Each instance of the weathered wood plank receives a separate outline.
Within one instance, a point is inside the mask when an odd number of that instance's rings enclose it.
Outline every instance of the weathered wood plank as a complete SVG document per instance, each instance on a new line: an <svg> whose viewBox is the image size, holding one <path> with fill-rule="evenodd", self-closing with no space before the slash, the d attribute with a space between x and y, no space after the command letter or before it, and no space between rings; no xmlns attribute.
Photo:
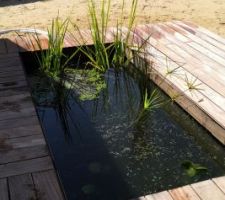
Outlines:
<svg viewBox="0 0 225 200"><path fill-rule="evenodd" d="M213 181L209 180L201 182L199 182L191 185L191 186L198 195L198 196L204 200L223 200L225 199L225 195L216 185Z"/></svg>
<svg viewBox="0 0 225 200"><path fill-rule="evenodd" d="M6 45L4 39L0 39L0 54L6 54L7 52Z"/></svg>
<svg viewBox="0 0 225 200"><path fill-rule="evenodd" d="M187 186L182 187L170 190L169 191L170 195L172 196L173 200L201 200L194 190L190 187L192 186L187 185Z"/></svg>
<svg viewBox="0 0 225 200"><path fill-rule="evenodd" d="M153 195L150 194L150 195L145 196L145 200L154 200Z"/></svg>
<svg viewBox="0 0 225 200"><path fill-rule="evenodd" d="M170 192L164 191L159 193L153 194L153 196L154 200L173 200L170 194L168 193Z"/></svg>
<svg viewBox="0 0 225 200"><path fill-rule="evenodd" d="M33 173L33 178L36 190L39 191L40 191L40 199L45 200L60 200L64 199L63 195L62 195L60 187L58 182L57 177L54 171L53 170L49 170L49 171Z"/></svg>
<svg viewBox="0 0 225 200"><path fill-rule="evenodd" d="M0 73L11 72L15 71L19 71L21 72L23 71L22 64L18 63L13 65L10 63L15 61L9 61L5 63L0 63Z"/></svg>
<svg viewBox="0 0 225 200"><path fill-rule="evenodd" d="M0 84L0 91L3 90L8 90L14 88L18 88L22 87L27 86L27 81L7 81L9 82L1 83Z"/></svg>
<svg viewBox="0 0 225 200"><path fill-rule="evenodd" d="M22 118L10 119L5 120L1 120L0 123L1 130L8 129L25 126L35 125L39 125L39 122L37 117L36 115L34 116L26 117Z"/></svg>
<svg viewBox="0 0 225 200"><path fill-rule="evenodd" d="M32 135L35 135L42 134L42 131L39 124L37 125L32 125L19 127L13 128L9 128L1 130L0 131L0 137L1 139L5 139L21 137Z"/></svg>
<svg viewBox="0 0 225 200"><path fill-rule="evenodd" d="M183 29L184 29L192 34L193 34L198 37L212 45L213 45L218 48L224 51L225 51L225 44L222 43L217 40L213 37L213 38L208 35L201 32L196 29L195 28L184 23L179 21L172 21L172 23L177 25L181 27Z"/></svg>
<svg viewBox="0 0 225 200"><path fill-rule="evenodd" d="M32 100L31 97L30 93L26 91L27 92L22 92L15 95L10 95L10 98L8 97L1 96L0 103L0 104L4 104L6 102L18 104L28 103L32 104L31 101ZM0 93L1 95L1 91Z"/></svg>
<svg viewBox="0 0 225 200"><path fill-rule="evenodd" d="M13 59L11 58L20 58L19 54L15 52L16 53L9 53L2 55L0 55L0 60L2 61L10 59L9 58Z"/></svg>
<svg viewBox="0 0 225 200"><path fill-rule="evenodd" d="M28 92L28 87L26 86L22 87L16 88L11 88L7 90L1 90L0 93L1 97L7 97L16 95L26 93Z"/></svg>
<svg viewBox="0 0 225 200"><path fill-rule="evenodd" d="M44 157L28 160L11 163L0 165L0 178L4 178L6 177L19 175L27 173L35 172L45 170L53 169L52 161L50 157L49 156L45 156L47 157Z"/></svg>
<svg viewBox="0 0 225 200"><path fill-rule="evenodd" d="M2 78L10 77L23 76L25 79L25 75L23 71L21 71L15 70L17 71L5 72L0 73L0 80L2 80Z"/></svg>
<svg viewBox="0 0 225 200"><path fill-rule="evenodd" d="M9 200L8 191L7 180L5 177L4 179L0 179L0 199L3 200Z"/></svg>
<svg viewBox="0 0 225 200"><path fill-rule="evenodd" d="M20 75L16 75L12 76L14 75L1 77L0 78L0 83L3 84L8 82L19 81L25 81L26 80L24 75L22 74Z"/></svg>
<svg viewBox="0 0 225 200"><path fill-rule="evenodd" d="M163 51L164 54L168 55L168 51L173 51L174 53L173 55L169 56L169 59L176 60L178 56L179 60L181 56L183 60L183 62L182 67L199 78L202 81L206 83L211 86L212 85L216 90L216 91L225 96L225 77L221 75L225 72L225 68L211 60L206 56L199 55L199 52L185 44L181 42L173 35L168 35L170 34L163 29L164 25L157 25L153 27L164 34L164 37L156 42L161 43L162 43L162 45L158 44L158 50L162 49L162 46L164 46ZM205 77L209 72L212 76ZM169 30L171 29L167 27L168 31ZM151 44L153 44L152 40L151 39Z"/></svg>
<svg viewBox="0 0 225 200"><path fill-rule="evenodd" d="M43 145L47 144L45 142L44 136L41 134L37 134L39 135L33 135L22 137L13 138L9 139L1 139L0 137L0 156L2 151L3 154L4 152L5 150L6 152L13 149L22 148L31 147L36 146Z"/></svg>
<svg viewBox="0 0 225 200"><path fill-rule="evenodd" d="M21 161L47 156L49 154L48 149L46 145L37 145L35 146L28 147L22 148L13 149L3 150L5 151L0 150L0 164L4 164L12 162Z"/></svg>
<svg viewBox="0 0 225 200"><path fill-rule="evenodd" d="M214 33L210 31L205 28L194 24L190 22L184 21L180 22L182 21L174 21L177 23L186 24L186 25L195 29L195 31L197 31L209 36L210 37L225 45L225 39L217 34Z"/></svg>
<svg viewBox="0 0 225 200"><path fill-rule="evenodd" d="M225 176L221 176L223 177L220 177L212 179L215 184L225 193Z"/></svg>
<svg viewBox="0 0 225 200"><path fill-rule="evenodd" d="M219 61L216 58L224 60L223 57L225 57L225 52L204 40L198 37L179 26L173 23L169 22L165 24L177 32L183 35L192 40L189 44L191 45L193 41L196 44L198 44L198 46L201 50L202 48L205 50L201 51L201 53L207 52L206 53L205 55L208 55L208 52L213 59L215 58L215 61ZM205 51L206 48L207 51ZM221 64L224 65L224 63Z"/></svg>
<svg viewBox="0 0 225 200"><path fill-rule="evenodd" d="M26 200L37 199L36 196L35 192L32 178L31 174L25 174L23 175L16 176L10 177L8 178L10 195L10 199L13 200Z"/></svg>
<svg viewBox="0 0 225 200"><path fill-rule="evenodd" d="M222 109L224 108L225 100L224 96L223 96L216 91L208 85L201 81L198 76L193 76L193 74L197 71L193 69L191 74L190 72L185 69L187 68L183 66L185 65L180 66L175 63L171 61L169 62L167 57L162 54L153 51L152 47L150 53L151 54L155 55L156 58L152 58L152 60L158 60L164 67L165 65L165 72L175 70L173 75L172 73L171 76L174 75L181 79L186 80L184 79L193 80L191 81L195 80L195 83L200 87L198 87L201 91L201 93L205 96L211 101L213 102ZM212 84L215 82L210 82L212 86ZM220 88L223 86L219 86ZM209 78L208 81L210 81Z"/></svg>
<svg viewBox="0 0 225 200"><path fill-rule="evenodd" d="M12 108L6 108L0 109L1 110L0 115L0 121L3 120L19 118L32 116L36 115L36 113L35 109L33 105L29 106L31 107L20 108L22 107L16 108L18 107Z"/></svg>

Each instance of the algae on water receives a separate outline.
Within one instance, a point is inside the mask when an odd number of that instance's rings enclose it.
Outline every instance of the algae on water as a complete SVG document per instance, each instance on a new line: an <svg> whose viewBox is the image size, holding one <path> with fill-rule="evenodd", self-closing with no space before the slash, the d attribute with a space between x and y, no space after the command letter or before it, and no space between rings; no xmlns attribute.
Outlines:
<svg viewBox="0 0 225 200"><path fill-rule="evenodd" d="M89 70L83 69L75 69L69 68L65 70L65 73L62 78L57 77L53 79L48 77L32 77L32 85L33 95L35 101L38 105L49 106L53 105L57 102L57 98L59 98L59 93L61 98L76 97L82 101L88 100L92 100L98 97L101 91L106 88L106 84L103 76L94 69Z"/></svg>

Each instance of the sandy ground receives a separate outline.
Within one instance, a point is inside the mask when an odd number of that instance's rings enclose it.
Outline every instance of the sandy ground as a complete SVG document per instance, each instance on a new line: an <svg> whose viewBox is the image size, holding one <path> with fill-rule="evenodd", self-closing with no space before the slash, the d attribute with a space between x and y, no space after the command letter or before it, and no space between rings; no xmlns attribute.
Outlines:
<svg viewBox="0 0 225 200"><path fill-rule="evenodd" d="M73 22L77 23L80 27L84 28L88 27L87 0L0 0L0 29L9 28L16 28L25 27L46 29L47 26L51 24L51 20L58 15L63 19L69 17ZM173 19L190 21L203 26L225 37L225 0L139 0L136 23L150 23L173 20ZM120 0L112 0L111 7L111 24L114 24L120 12L121 2ZM126 7L128 9L132 0L126 0ZM96 0L96 2L100 2L100 0Z"/></svg>

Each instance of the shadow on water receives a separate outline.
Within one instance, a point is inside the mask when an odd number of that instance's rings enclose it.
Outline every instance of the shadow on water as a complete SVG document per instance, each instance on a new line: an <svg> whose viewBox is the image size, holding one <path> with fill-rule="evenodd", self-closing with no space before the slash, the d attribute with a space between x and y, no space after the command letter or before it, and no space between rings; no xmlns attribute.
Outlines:
<svg viewBox="0 0 225 200"><path fill-rule="evenodd" d="M36 102L36 107L40 121L52 153L54 158L55 164L65 191L67 198L72 200L76 199L83 200L87 199L106 200L121 200L130 198L131 191L127 186L105 144L105 142L97 132L93 126L89 115L83 107L82 103L73 95L73 91L64 88L61 83L56 82L55 84L57 88L55 94L53 94L47 90L44 95L49 96L46 98L38 97L42 103ZM27 73L29 74L33 71L35 71L35 67L31 69L30 66L35 66L37 63L34 56L26 53L21 56L26 57L25 66L27 66ZM45 86L49 84L48 82L44 83L42 78L41 81Z"/></svg>
<svg viewBox="0 0 225 200"><path fill-rule="evenodd" d="M0 7L13 6L26 4L31 3L39 2L50 1L48 0L1 0L0 3Z"/></svg>
<svg viewBox="0 0 225 200"><path fill-rule="evenodd" d="M138 118L142 106L144 86L150 91L157 87L151 82L145 83L146 79L138 73L124 72L116 72L110 68L104 75L104 80L106 84L96 98L81 100L75 95L76 91L62 88L62 84L55 83L59 87L54 94L47 90L43 91L44 98L40 98L42 103L36 104L37 111L46 137L55 161L57 169L68 199L74 200L97 199L118 200L127 199L172 188L217 176L223 175L225 171L225 156L223 147L214 140L203 127L198 124L176 104L168 103L153 112L146 113L144 117ZM207 167L207 171L192 177L187 176L181 165L186 159L194 163L199 163ZM33 58L24 54L24 62L28 75L34 72L36 65ZM162 98L169 102L167 96L161 92ZM50 84L40 81L45 88ZM93 89L88 83L84 88ZM31 86L34 79L30 78ZM77 79L80 85L81 79ZM35 90L32 95L35 96Z"/></svg>

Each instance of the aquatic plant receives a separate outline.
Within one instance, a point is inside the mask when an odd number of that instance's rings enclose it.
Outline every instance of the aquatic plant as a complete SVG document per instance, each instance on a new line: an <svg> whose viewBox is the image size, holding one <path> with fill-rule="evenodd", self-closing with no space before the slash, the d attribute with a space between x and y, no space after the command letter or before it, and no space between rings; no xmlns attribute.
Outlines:
<svg viewBox="0 0 225 200"><path fill-rule="evenodd" d="M81 31L77 25L74 25L76 32L79 33L79 40L74 34L74 40L80 44L80 51L88 58L87 64L95 68L100 72L104 73L110 68L121 69L125 67L130 62L131 58L128 58L128 53L132 45L131 31L133 27L136 13L137 4L138 0L132 0L132 2L128 20L128 29L123 29L124 13L124 0L122 1L122 5L120 17L117 21L117 26L113 29L109 29L108 24L110 20L109 18L110 12L111 0L105 0L101 1L100 10L97 9L94 0L88 0L88 7L90 19L89 23L91 32L91 38L93 43L93 47L85 46L85 38L83 38ZM110 41L107 40L107 34L112 34L113 39Z"/></svg>
<svg viewBox="0 0 225 200"><path fill-rule="evenodd" d="M193 177L203 172L207 172L207 168L199 164L193 163L192 161L186 160L187 161L182 162L181 166L183 167L185 171L188 176Z"/></svg>

